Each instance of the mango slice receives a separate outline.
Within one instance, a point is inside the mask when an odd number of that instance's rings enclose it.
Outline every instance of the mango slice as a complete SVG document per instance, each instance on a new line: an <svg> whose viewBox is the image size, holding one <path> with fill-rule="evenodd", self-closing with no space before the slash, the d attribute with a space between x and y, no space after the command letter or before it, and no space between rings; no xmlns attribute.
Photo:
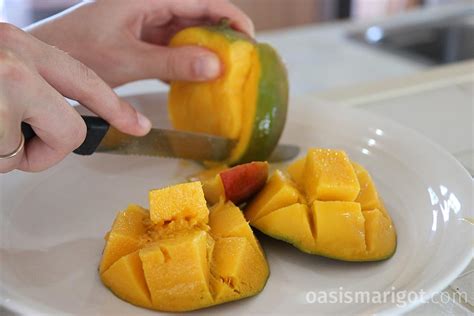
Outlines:
<svg viewBox="0 0 474 316"><path fill-rule="evenodd" d="M378 194L374 183L368 172L359 164L351 162L345 152L331 149L310 149L306 157L296 160L287 169L293 181L286 178L282 172L277 170L260 193L250 202L245 211L245 216L253 227L274 238L288 242L304 252L346 261L374 261L386 259L394 254L396 247L396 232L391 218Z"/></svg>
<svg viewBox="0 0 474 316"><path fill-rule="evenodd" d="M264 287L270 271L263 250L254 235L241 210L231 202L220 202L214 206L209 214L200 182L191 182L149 192L151 212L133 204L117 215L111 230L106 236L106 243L99 271L103 283L119 297L135 305L162 311L189 311L243 298L258 294Z"/></svg>
<svg viewBox="0 0 474 316"><path fill-rule="evenodd" d="M310 149L307 154L305 165L304 178L304 188L309 204L316 200L321 200L330 201L334 200L347 201L354 201L358 196L360 189L359 183L353 167L346 153L340 150L320 149Z"/></svg>

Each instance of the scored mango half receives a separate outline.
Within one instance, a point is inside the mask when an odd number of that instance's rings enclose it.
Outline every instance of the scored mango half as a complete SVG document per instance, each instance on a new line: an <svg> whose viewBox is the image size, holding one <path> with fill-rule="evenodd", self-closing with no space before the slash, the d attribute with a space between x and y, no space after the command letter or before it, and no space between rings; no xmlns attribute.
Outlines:
<svg viewBox="0 0 474 316"><path fill-rule="evenodd" d="M368 172L359 164L351 162L344 151L327 149L310 149L306 156L292 163L287 170L290 177L278 170L271 176L263 189L248 205L245 210L245 216L251 225L267 235L290 243L302 251L344 261L376 261L386 259L392 256L396 250L397 236L392 220L377 192L374 182Z"/></svg>
<svg viewBox="0 0 474 316"><path fill-rule="evenodd" d="M178 32L171 40L170 46L175 47L190 45L197 45L210 50L217 54L222 64L223 72L217 79L207 82L172 81L169 95L168 106L170 118L175 129L205 133L235 139L237 143L226 163L230 165L254 161L263 161L267 159L277 144L283 130L286 119L288 99L288 83L286 69L276 51L270 45L258 43L250 37L231 28L225 19L219 25L191 27Z"/></svg>
<svg viewBox="0 0 474 316"><path fill-rule="evenodd" d="M106 243L99 269L101 281L119 298L138 306L161 311L189 311L240 299L258 294L264 287L269 275L269 269L263 250L239 208L231 202L222 201L214 206L209 213L200 182L192 182L150 191L150 211L134 204L118 214L110 231L106 236Z"/></svg>

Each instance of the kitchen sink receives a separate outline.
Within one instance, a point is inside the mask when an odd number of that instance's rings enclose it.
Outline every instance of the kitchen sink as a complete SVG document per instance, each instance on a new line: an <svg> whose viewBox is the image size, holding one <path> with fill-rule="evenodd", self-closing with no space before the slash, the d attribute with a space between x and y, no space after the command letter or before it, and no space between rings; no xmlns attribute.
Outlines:
<svg viewBox="0 0 474 316"><path fill-rule="evenodd" d="M419 23L413 23L396 26L373 25L363 30L349 34L349 37L357 41L362 42L375 48L382 49L388 52L394 53L429 65L445 64L474 58L474 10L467 10L465 12L437 20Z"/></svg>

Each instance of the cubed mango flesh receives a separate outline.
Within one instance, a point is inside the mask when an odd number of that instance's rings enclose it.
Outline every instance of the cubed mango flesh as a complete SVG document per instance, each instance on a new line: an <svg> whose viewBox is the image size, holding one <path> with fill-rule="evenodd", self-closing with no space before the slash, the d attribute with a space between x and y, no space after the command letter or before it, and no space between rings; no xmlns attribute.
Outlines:
<svg viewBox="0 0 474 316"><path fill-rule="evenodd" d="M354 162L352 162L355 171L360 185L360 193L355 201L360 203L362 210L371 210L376 208L380 208L380 201L376 190L375 185L370 175L365 168L358 164Z"/></svg>
<svg viewBox="0 0 474 316"><path fill-rule="evenodd" d="M213 289L216 303L222 303L254 295L262 290L266 282L268 275L268 267L266 263L265 258L251 243L248 238L242 237L228 237L224 238L219 238L216 240L211 264L213 265L211 281L211 286Z"/></svg>
<svg viewBox="0 0 474 316"><path fill-rule="evenodd" d="M255 237L252 230L246 220L242 211L231 202L226 203L222 202L213 207L210 212L209 219L210 233L212 237L216 239L230 237L245 237L258 253L264 256L264 253L258 241Z"/></svg>
<svg viewBox="0 0 474 316"><path fill-rule="evenodd" d="M294 204L301 200L303 198L293 183L281 171L277 170L270 178L264 188L260 192L249 204L246 209L245 216L249 221L253 221L277 209Z"/></svg>
<svg viewBox="0 0 474 316"><path fill-rule="evenodd" d="M333 201L354 201L358 196L360 189L359 183L353 167L347 155L344 151L328 149L310 149L307 154L304 172L304 188L309 204L316 200Z"/></svg>
<svg viewBox="0 0 474 316"><path fill-rule="evenodd" d="M209 288L209 268L207 254L207 238L213 238L203 231L196 231L179 237L157 241L154 245L141 249L139 254L142 262L145 276L150 292L153 305L156 309L164 311L185 311L194 309L200 307L205 307L213 304L213 298Z"/></svg>
<svg viewBox="0 0 474 316"><path fill-rule="evenodd" d="M375 258L383 259L388 257L395 251L397 242L395 229L391 221L378 209L372 209L374 210L363 211L362 213L365 219L365 229L367 250L370 255Z"/></svg>
<svg viewBox="0 0 474 316"><path fill-rule="evenodd" d="M316 229L316 252L327 256L349 261L354 258L358 258L364 255L366 250L365 239L365 221L359 203L340 201L315 201L312 206L313 218Z"/></svg>
<svg viewBox="0 0 474 316"><path fill-rule="evenodd" d="M304 252L346 261L376 261L386 259L392 256L396 249L396 231L391 219L369 173L359 164L351 162L345 152L329 149L310 149L305 157L290 164L287 170L293 181L286 179L282 173L277 170L267 184L245 210L245 215L251 225L267 235L287 242ZM293 188L293 198L285 198L282 188ZM296 197L304 192L307 199ZM273 205L271 201L280 201Z"/></svg>
<svg viewBox="0 0 474 316"><path fill-rule="evenodd" d="M303 250L307 249L308 251L315 247L315 241L312 230L312 220L310 220L308 207L304 204L298 203L278 209L252 222L252 226L264 233L274 238L286 241Z"/></svg>
<svg viewBox="0 0 474 316"><path fill-rule="evenodd" d="M287 171L291 178L297 185L298 187L303 188L304 186L304 181L305 177L304 176L304 172L306 161L306 157L302 157L304 158L299 158L299 159L292 163L287 167Z"/></svg>
<svg viewBox="0 0 474 316"><path fill-rule="evenodd" d="M101 273L107 269L116 261L120 258L140 248L141 244L141 237L145 232L144 220L149 217L148 211L137 205L129 205L127 209L121 212L117 215L110 232L107 235L107 241L106 246L104 249L99 269Z"/></svg>
<svg viewBox="0 0 474 316"><path fill-rule="evenodd" d="M122 257L110 266L101 276L103 283L108 287L112 289L116 295L122 299L143 307L150 308L152 306L149 292L144 275L142 264L142 262L139 256L139 252L138 250Z"/></svg>
<svg viewBox="0 0 474 316"><path fill-rule="evenodd" d="M106 244L99 270L102 282L119 297L135 305L162 311L189 311L251 296L258 294L264 287L270 271L263 250L254 235L241 210L232 203L222 201L214 206L210 215L204 199L201 184L199 182L183 185L178 185L160 190L154 190L150 197L153 213L134 205L118 214L110 232L106 236ZM190 197L180 199L189 192ZM155 222L150 218L155 214ZM178 223L185 221L187 226Z"/></svg>
<svg viewBox="0 0 474 316"><path fill-rule="evenodd" d="M150 217L152 222L160 225L166 222L177 221L187 221L192 225L199 222L207 222L208 212L206 202L202 188L201 182L197 181L195 182L185 183L151 191L149 192L150 206Z"/></svg>

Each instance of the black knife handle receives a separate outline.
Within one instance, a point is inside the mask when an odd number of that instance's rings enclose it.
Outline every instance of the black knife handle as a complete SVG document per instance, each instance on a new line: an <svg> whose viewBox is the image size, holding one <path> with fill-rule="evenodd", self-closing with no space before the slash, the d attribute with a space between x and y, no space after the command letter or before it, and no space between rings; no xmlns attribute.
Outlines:
<svg viewBox="0 0 474 316"><path fill-rule="evenodd" d="M81 155L89 155L93 154L106 134L108 130L110 125L106 121L99 117L91 116L82 116L85 122L87 128L87 132L86 137L84 141L78 148L74 150L74 153ZM28 123L22 122L21 128L26 142L35 136L37 136L33 129Z"/></svg>

